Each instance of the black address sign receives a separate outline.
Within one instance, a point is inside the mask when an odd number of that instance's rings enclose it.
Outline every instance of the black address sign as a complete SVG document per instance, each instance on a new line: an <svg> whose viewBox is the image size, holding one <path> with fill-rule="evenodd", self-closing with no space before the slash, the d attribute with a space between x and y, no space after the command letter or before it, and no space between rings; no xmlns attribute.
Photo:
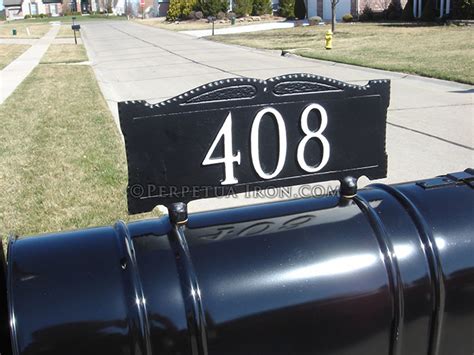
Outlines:
<svg viewBox="0 0 474 355"><path fill-rule="evenodd" d="M128 197L129 212L133 214L152 210L157 205L169 205L175 202L188 202L192 200L246 191L250 189L287 186L319 181L340 180L348 176L357 178L364 175L371 179L386 177L387 165L385 146L386 115L389 103L390 83L386 80L373 80L364 86L352 85L335 80L309 74L293 74L264 80L241 78L225 79L207 84L155 105L140 101L119 103L120 124L125 140L129 174Z"/></svg>

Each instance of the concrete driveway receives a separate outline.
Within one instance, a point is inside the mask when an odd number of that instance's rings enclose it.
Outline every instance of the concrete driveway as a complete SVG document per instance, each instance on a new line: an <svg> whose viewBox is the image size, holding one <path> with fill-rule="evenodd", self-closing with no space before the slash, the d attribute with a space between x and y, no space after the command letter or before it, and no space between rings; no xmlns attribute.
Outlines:
<svg viewBox="0 0 474 355"><path fill-rule="evenodd" d="M388 178L381 181L392 183L431 177L445 173L463 170L474 165L474 135L473 86L397 73L388 72L295 57L282 57L279 52L261 51L217 43L130 22L106 22L86 23L82 25L82 36L102 91L116 119L117 115L116 102L141 99L154 103L180 94L195 87L217 79L240 76L265 79L278 75L293 73L312 73L362 85L370 79L392 79L392 90L387 129L387 150L389 158ZM261 198L256 200L239 198L214 200L210 202L196 202L191 204L190 210L211 209L251 202L262 202Z"/></svg>

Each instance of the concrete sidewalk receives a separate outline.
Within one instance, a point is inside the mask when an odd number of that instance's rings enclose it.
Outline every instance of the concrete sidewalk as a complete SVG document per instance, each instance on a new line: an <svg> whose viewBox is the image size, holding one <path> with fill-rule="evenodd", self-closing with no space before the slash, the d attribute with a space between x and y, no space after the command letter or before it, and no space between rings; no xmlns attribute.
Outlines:
<svg viewBox="0 0 474 355"><path fill-rule="evenodd" d="M391 79L392 85L387 130L387 150L389 157L388 178L383 182L399 182L424 178L461 170L474 166L474 135L473 86L403 74L328 62L306 59L294 56L282 57L279 52L263 51L227 45L195 38L178 33L127 22L110 22L84 23L82 36L102 91L117 121L117 101L146 100L155 103L180 94L197 86L219 79L239 76L266 79L274 76L292 73L311 73L363 85L370 79ZM190 210L212 209L249 202L249 200L223 199L193 203Z"/></svg>
<svg viewBox="0 0 474 355"><path fill-rule="evenodd" d="M56 25L51 28L41 39L35 41L30 48L21 55L2 70L0 72L0 104L4 102L13 92L17 87L31 72L38 64L44 54L58 33L60 26Z"/></svg>

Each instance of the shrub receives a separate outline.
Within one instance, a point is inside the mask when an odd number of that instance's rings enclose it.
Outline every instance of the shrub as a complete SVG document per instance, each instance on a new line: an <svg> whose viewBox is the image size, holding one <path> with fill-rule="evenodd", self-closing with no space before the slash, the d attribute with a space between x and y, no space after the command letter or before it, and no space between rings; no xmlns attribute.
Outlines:
<svg viewBox="0 0 474 355"><path fill-rule="evenodd" d="M389 20L397 20L401 18L402 9L401 6L400 0L392 0L389 5L386 11L386 18Z"/></svg>
<svg viewBox="0 0 474 355"><path fill-rule="evenodd" d="M187 18L190 14L192 10L196 3L196 1L194 0L171 0L170 3L167 15L167 19L173 21L180 19Z"/></svg>
<svg viewBox="0 0 474 355"><path fill-rule="evenodd" d="M373 14L372 21L383 21L387 19L387 10L382 10L384 11L374 11Z"/></svg>
<svg viewBox="0 0 474 355"><path fill-rule="evenodd" d="M363 22L368 21L372 21L374 17L374 14L372 9L366 4L361 15L359 16L359 20Z"/></svg>
<svg viewBox="0 0 474 355"><path fill-rule="evenodd" d="M203 18L204 16L203 12L201 11L196 11L195 14L196 19L199 20Z"/></svg>
<svg viewBox="0 0 474 355"><path fill-rule="evenodd" d="M474 19L474 0L453 0L452 3L452 8L451 17L455 19L466 19L470 20Z"/></svg>
<svg viewBox="0 0 474 355"><path fill-rule="evenodd" d="M231 20L231 19L236 17L236 14L233 12L228 12L226 16L227 16L227 19Z"/></svg>
<svg viewBox="0 0 474 355"><path fill-rule="evenodd" d="M171 0L169 6L169 8L167 12L167 20L172 21L173 21L179 18L181 14L181 1L179 0Z"/></svg>
<svg viewBox="0 0 474 355"><path fill-rule="evenodd" d="M219 11L217 15L217 19L219 20L223 20L226 19L226 14L224 12L220 11Z"/></svg>
<svg viewBox="0 0 474 355"><path fill-rule="evenodd" d="M413 0L408 0L404 8L403 9L401 16L401 19L404 21L410 21L414 20L413 10Z"/></svg>
<svg viewBox="0 0 474 355"><path fill-rule="evenodd" d="M352 22L353 20L353 16L350 14L345 14L342 18L343 21L346 22Z"/></svg>
<svg viewBox="0 0 474 355"><path fill-rule="evenodd" d="M290 19L293 19L295 16L294 10L295 8L295 0L280 0L279 3L280 10L279 11L280 16Z"/></svg>
<svg viewBox="0 0 474 355"><path fill-rule="evenodd" d="M189 20L195 20L196 18L195 13L196 13L195 11L191 11L187 17Z"/></svg>
<svg viewBox="0 0 474 355"><path fill-rule="evenodd" d="M234 6L233 9L238 16L247 16L251 14L253 6L253 1L251 0L235 0Z"/></svg>
<svg viewBox="0 0 474 355"><path fill-rule="evenodd" d="M401 12L391 11L387 11L386 15L386 19L392 21L399 20L401 17Z"/></svg>
<svg viewBox="0 0 474 355"><path fill-rule="evenodd" d="M322 18L318 16L314 16L310 18L309 19L309 25L313 26L318 24L322 22Z"/></svg>
<svg viewBox="0 0 474 355"><path fill-rule="evenodd" d="M225 12L227 12L228 8L228 4L227 0L198 0L197 4L197 8L201 11L203 12L204 16L216 16L220 11Z"/></svg>
<svg viewBox="0 0 474 355"><path fill-rule="evenodd" d="M421 17L422 20L425 21L432 21L435 19L436 13L435 15L435 10L433 0L426 0Z"/></svg>
<svg viewBox="0 0 474 355"><path fill-rule="evenodd" d="M295 7L294 11L295 13L295 17L299 19L304 19L306 15L306 9L305 5L304 0L295 0Z"/></svg>
<svg viewBox="0 0 474 355"><path fill-rule="evenodd" d="M252 9L252 15L257 16L261 16L265 14L268 14L272 13L272 5L270 0L253 0Z"/></svg>

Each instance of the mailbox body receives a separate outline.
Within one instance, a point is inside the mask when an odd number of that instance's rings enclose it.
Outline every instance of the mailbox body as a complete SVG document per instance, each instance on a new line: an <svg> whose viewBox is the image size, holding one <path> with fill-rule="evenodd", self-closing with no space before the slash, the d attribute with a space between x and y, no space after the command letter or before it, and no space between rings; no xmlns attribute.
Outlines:
<svg viewBox="0 0 474 355"><path fill-rule="evenodd" d="M471 183L450 178L390 186L376 185L360 191L354 200L331 197L287 201L190 215L184 238L180 240L181 229L171 226L167 217L106 227L44 235L33 238L11 238L8 249L7 290L13 354L23 355L38 354L151 354L155 355L200 354L216 355L337 354L469 355L473 353L474 300L474 191Z"/></svg>

